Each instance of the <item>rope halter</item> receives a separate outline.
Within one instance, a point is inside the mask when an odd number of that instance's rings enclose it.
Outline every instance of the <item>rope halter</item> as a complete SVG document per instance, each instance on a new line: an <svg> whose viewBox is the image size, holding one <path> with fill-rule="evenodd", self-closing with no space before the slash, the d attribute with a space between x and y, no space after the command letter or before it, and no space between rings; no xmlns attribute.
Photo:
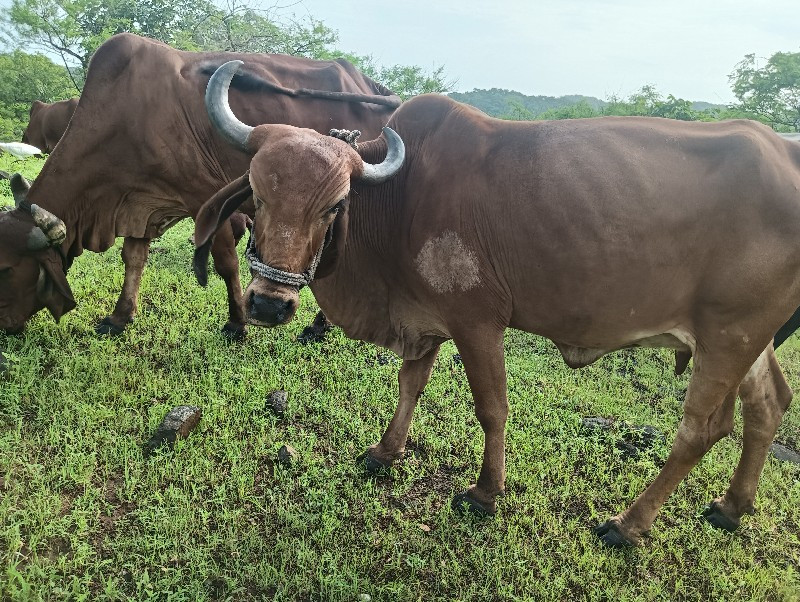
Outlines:
<svg viewBox="0 0 800 602"><path fill-rule="evenodd" d="M308 285L312 282L323 253L330 243L333 235L333 222L328 228L323 241L307 269L301 273L294 273L278 269L262 262L255 247L255 222L254 220L245 254L251 271L263 278L295 288L299 290ZM335 214L338 215L338 207Z"/></svg>

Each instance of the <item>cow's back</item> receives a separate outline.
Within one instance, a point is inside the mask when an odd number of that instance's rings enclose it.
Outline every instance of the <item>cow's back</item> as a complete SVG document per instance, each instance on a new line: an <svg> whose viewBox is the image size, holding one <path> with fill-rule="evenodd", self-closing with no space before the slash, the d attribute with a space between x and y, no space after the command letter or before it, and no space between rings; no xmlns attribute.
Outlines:
<svg viewBox="0 0 800 602"><path fill-rule="evenodd" d="M782 293L797 296L800 270L800 145L781 139L766 127L752 122L688 123L652 118L610 118L526 123L497 120L443 97L420 97L403 104L390 122L407 144L407 162L393 187L403 205L361 203L356 225L381 223L381 212L391 215L384 228L390 249L387 261L395 261L406 290L414 290L417 300L408 304L393 303L393 316L409 312L400 322L413 325L415 312L440 315L444 333L448 316L465 310L464 298L473 297L470 307L484 307L476 298L486 294L511 325L577 346L612 346L654 333L636 331L642 325L662 333L697 306L706 306L726 297L744 274L757 274L765 282L791 282ZM764 303L750 276L748 287L740 292L740 302L757 308ZM357 273L369 269L370 259L352 268ZM402 292L387 291L386 298L399 299ZM618 329L621 321L630 325L629 333ZM364 240L375 238L363 231Z"/></svg>
<svg viewBox="0 0 800 602"><path fill-rule="evenodd" d="M204 104L204 94L208 79L215 67L235 58L244 61L244 78L235 78L230 92L231 108L246 124L285 123L326 132L333 127L365 130L366 136L377 136L392 110L385 106L288 96L252 84L261 80L286 88L303 88L375 94L382 88L336 61L317 61L279 55L255 55L236 53L194 53L175 50L162 43L130 34L120 34L105 42L93 55L81 99L64 139L47 162L29 194L31 199L60 216L79 213L85 229L80 239L73 242L72 255L86 248L100 252L112 244L116 236L155 237L181 217L193 216L205 200L232 179L246 171L250 156L233 148L212 129Z"/></svg>

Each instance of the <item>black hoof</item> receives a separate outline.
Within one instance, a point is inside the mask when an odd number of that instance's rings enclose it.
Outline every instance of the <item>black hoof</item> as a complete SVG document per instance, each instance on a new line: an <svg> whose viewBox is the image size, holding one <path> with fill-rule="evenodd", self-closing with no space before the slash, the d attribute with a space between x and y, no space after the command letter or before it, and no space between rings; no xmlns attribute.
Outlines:
<svg viewBox="0 0 800 602"><path fill-rule="evenodd" d="M221 332L224 338L231 342L241 342L246 338L247 330L245 325L235 325L230 323L226 323L221 330Z"/></svg>
<svg viewBox="0 0 800 602"><path fill-rule="evenodd" d="M357 463L364 467L367 473L371 475L387 475L392 465L387 465L370 455L368 451L366 451L357 457Z"/></svg>
<svg viewBox="0 0 800 602"><path fill-rule="evenodd" d="M605 546L618 549L632 547L636 544L627 539L619 530L617 525L611 521L606 522L593 528L594 532Z"/></svg>
<svg viewBox="0 0 800 602"><path fill-rule="evenodd" d="M717 502L713 502L704 508L701 514L708 523L714 527L729 532L733 532L738 528L739 524L738 522L731 519L723 513Z"/></svg>
<svg viewBox="0 0 800 602"><path fill-rule="evenodd" d="M330 330L330 328L319 328L312 325L303 329L303 330L297 338L298 342L305 345L306 344L324 342L326 335Z"/></svg>
<svg viewBox="0 0 800 602"><path fill-rule="evenodd" d="M495 513L491 511L470 496L466 491L455 496L454 497L451 502L451 508L456 512L463 515L467 513L480 518L486 518L494 516Z"/></svg>
<svg viewBox="0 0 800 602"><path fill-rule="evenodd" d="M105 317L95 328L96 334L103 336L117 336L123 333L126 327L121 327L116 325L112 323L109 317Z"/></svg>

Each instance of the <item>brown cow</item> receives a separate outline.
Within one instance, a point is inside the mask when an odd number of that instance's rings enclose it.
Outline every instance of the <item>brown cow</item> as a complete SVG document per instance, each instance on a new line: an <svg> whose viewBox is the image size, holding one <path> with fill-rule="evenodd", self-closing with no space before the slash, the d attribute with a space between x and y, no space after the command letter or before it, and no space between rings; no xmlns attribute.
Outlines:
<svg viewBox="0 0 800 602"><path fill-rule="evenodd" d="M47 103L37 100L33 102L30 111L29 123L22 135L22 142L30 144L40 149L45 153L51 153L66 130L78 104L78 97L51 103Z"/></svg>
<svg viewBox="0 0 800 602"><path fill-rule="evenodd" d="M251 154L250 170L228 202L218 197L197 216L196 242L205 245L217 224L251 188L256 206L249 258L254 277L246 291L249 323L270 326L290 322L298 302L298 287L317 275L311 286L320 307L348 336L382 345L403 356L397 410L380 442L367 450L367 468L388 466L403 455L412 414L443 340L453 339L461 354L485 440L484 462L476 485L454 499L456 506L492 514L505 483L504 435L508 409L502 335L508 326L552 339L570 367L583 367L611 351L628 347L666 347L694 356L694 368L680 425L669 458L655 481L628 509L597 528L603 542L616 546L639 543L667 497L713 444L732 431L736 394L741 398L745 425L742 456L726 494L714 500L704 514L714 526L734 530L744 514L752 512L757 484L771 441L792 397L770 344L773 334L800 302L800 147L754 122L691 123L654 118L611 118L542 122L502 122L442 96L422 95L398 108L382 138L353 147L310 130L280 125L245 126L233 117L226 101L227 83L236 69L235 63L222 67L209 84L207 101L212 118L231 141Z"/></svg>
<svg viewBox="0 0 800 602"><path fill-rule="evenodd" d="M125 238L121 254L126 268L123 289L113 313L98 324L99 333L120 333L135 315L140 280L151 240L181 219L192 216L209 197L246 169L250 156L232 148L215 133L204 108L203 96L209 76L223 62L237 56L248 59L248 70L233 82L232 102L239 114L249 123L285 123L327 131L335 124L348 124L376 136L401 99L357 71L345 60L319 61L288 56L181 52L155 41L123 33L105 42L93 56L80 102L61 143L57 145L27 194L27 200L63 219L67 239L50 253L54 257L63 256L64 271L82 250L105 251L120 237ZM18 242L26 237L9 234L5 228L25 228L25 235L35 227L30 216L4 220L0 233L0 270L7 269L12 275L0 284L1 329L20 330L31 314L31 308L43 305L35 299L39 270L28 258L29 250ZM245 327L235 243L230 224L225 227L212 249L217 271L227 283L230 316L224 330L232 337L242 336Z"/></svg>

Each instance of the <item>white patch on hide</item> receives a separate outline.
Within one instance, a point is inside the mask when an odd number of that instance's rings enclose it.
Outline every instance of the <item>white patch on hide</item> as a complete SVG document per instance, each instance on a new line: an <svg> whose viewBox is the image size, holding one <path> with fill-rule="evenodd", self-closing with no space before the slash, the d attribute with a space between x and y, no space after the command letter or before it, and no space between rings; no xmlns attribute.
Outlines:
<svg viewBox="0 0 800 602"><path fill-rule="evenodd" d="M456 233L451 231L446 231L440 236L429 240L424 244L415 261L418 272L437 293L448 293L457 290L464 292L477 286L480 282L477 259L474 253L468 249Z"/></svg>
<svg viewBox="0 0 800 602"><path fill-rule="evenodd" d="M277 191L278 187L278 177L277 173L273 173L269 176L272 182L272 189L273 191Z"/></svg>

